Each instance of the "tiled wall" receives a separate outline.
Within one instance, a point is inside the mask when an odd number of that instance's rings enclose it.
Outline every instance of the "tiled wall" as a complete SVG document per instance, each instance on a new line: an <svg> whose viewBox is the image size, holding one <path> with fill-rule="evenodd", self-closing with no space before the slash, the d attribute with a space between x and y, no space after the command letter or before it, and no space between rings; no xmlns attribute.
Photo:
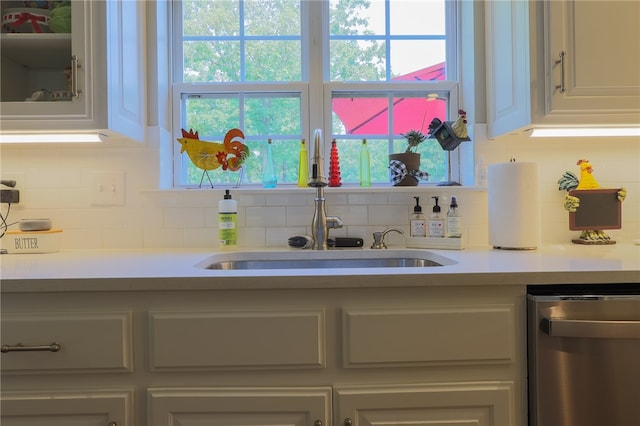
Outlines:
<svg viewBox="0 0 640 426"><path fill-rule="evenodd" d="M55 227L63 229L63 248L74 249L163 248L217 248L217 203L223 194L223 189L158 190L158 151L146 146L85 147L71 146L1 146L0 176L4 179L21 179L23 204L12 208L9 218L10 223L22 218L51 217ZM623 206L623 229L609 232L619 242L640 238L640 141L636 138L612 139L530 139L525 135L505 137L488 142L477 133L475 139L477 152L484 158L485 165L508 161L511 156L520 161L538 161L542 240L543 244L565 243L575 236L567 227L567 214L562 207L563 193L557 190L556 181L565 170L577 172L576 159L587 158L594 164L596 177L602 186L626 187L629 195ZM393 226L408 231L408 219L413 203L413 196L420 196L426 214L430 212L430 196L457 196L464 219L466 240L470 246L487 246L487 192L481 188L451 188L419 186L412 188L387 187L367 189L342 187L326 189L328 215L339 215L345 224L342 230L331 231L332 235L363 237L367 245L371 244L371 232ZM288 236L310 233L314 193L313 189L299 189L252 190L243 188L231 190L239 205L240 243L242 247L285 247ZM125 205L121 206L96 206L91 203L92 175L98 171L123 171L126 177ZM397 245L403 244L403 236L388 234L389 243Z"/></svg>

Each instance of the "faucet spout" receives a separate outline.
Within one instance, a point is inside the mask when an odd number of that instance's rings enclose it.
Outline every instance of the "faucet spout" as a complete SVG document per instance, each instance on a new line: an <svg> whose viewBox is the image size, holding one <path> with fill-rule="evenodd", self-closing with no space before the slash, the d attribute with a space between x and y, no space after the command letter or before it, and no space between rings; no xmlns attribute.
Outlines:
<svg viewBox="0 0 640 426"><path fill-rule="evenodd" d="M342 228L343 224L339 217L331 216L327 217L324 191L324 187L328 185L324 175L321 144L322 134L320 129L314 130L314 147L313 160L311 174L308 186L316 188L316 195L314 199L314 213L312 221L313 250L328 250L329 228Z"/></svg>
<svg viewBox="0 0 640 426"><path fill-rule="evenodd" d="M327 181L324 176L324 172L322 152L322 133L321 129L315 129L313 138L314 142L314 150L312 158L313 162L312 163L311 174L308 186L317 188L327 186Z"/></svg>

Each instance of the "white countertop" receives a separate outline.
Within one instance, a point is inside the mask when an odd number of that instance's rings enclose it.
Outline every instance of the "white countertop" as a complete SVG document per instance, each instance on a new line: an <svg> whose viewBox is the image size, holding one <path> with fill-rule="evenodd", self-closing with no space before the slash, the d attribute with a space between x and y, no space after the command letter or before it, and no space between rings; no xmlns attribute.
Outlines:
<svg viewBox="0 0 640 426"><path fill-rule="evenodd" d="M1 292L64 291L111 291L235 289L367 287L445 285L493 285L579 283L640 283L640 245L620 244L591 246L569 244L547 246L530 251L499 250L486 247L461 250L425 250L456 261L453 265L418 268L359 268L337 269L245 270L209 270L195 266L216 253L212 250L165 249L161 250L99 250L67 251L45 254L6 254L0 256ZM283 251L262 249L266 252ZM419 249L406 249L413 251L426 251Z"/></svg>

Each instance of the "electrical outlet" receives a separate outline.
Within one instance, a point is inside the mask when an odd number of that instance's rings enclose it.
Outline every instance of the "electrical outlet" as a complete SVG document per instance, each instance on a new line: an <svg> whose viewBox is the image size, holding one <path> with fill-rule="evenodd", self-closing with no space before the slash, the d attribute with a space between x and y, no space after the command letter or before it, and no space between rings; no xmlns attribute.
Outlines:
<svg viewBox="0 0 640 426"><path fill-rule="evenodd" d="M125 172L119 171L114 172L94 172L92 178L91 197L92 201L92 205L107 206L121 206L125 205Z"/></svg>
<svg viewBox="0 0 640 426"><path fill-rule="evenodd" d="M17 207L23 208L25 206L26 196L25 186L26 182L26 172L7 172L3 171L1 175L1 180L12 180L16 182L16 186L11 188L4 186L0 187L4 190L13 190L18 191L19 195L19 202L12 202L12 208Z"/></svg>

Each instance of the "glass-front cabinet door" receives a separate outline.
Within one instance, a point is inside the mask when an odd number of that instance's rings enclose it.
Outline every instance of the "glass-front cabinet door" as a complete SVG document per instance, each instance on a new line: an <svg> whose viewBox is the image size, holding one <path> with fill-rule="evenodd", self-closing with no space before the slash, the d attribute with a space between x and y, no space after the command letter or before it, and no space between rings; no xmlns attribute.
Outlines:
<svg viewBox="0 0 640 426"><path fill-rule="evenodd" d="M106 127L106 59L105 2L84 0L40 1L1 1L2 29L0 36L1 73L0 100L0 124L3 130L22 130L93 129Z"/></svg>

